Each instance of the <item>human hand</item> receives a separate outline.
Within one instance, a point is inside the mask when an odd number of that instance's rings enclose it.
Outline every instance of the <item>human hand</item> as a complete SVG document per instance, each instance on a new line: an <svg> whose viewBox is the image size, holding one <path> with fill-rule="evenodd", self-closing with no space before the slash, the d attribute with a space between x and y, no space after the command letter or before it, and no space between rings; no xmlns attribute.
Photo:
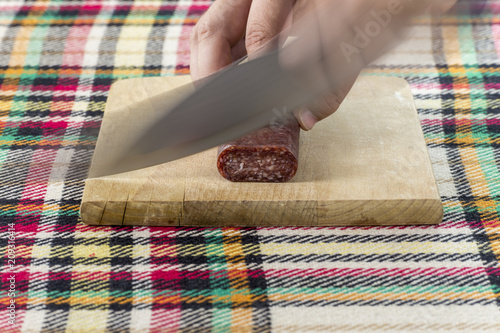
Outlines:
<svg viewBox="0 0 500 333"><path fill-rule="evenodd" d="M191 35L191 74L194 80L198 80L223 68L247 54L251 57L263 46L273 46L284 40L275 38L279 34L287 27L298 21L303 17L313 17L312 22L325 36L321 39L314 35L322 49L333 55L336 51L331 49L339 47L330 41L338 41L339 34L352 35L352 27L367 24L367 13L374 11L386 11L391 7L397 15L385 29L386 34L381 33L377 40L357 54L351 56L361 58L363 65L375 59L389 42L383 39L392 39L392 34L406 24L410 17L430 7L440 11L448 10L457 0L444 0L437 2L430 0L421 0L410 4L410 0L324 0L217 0L199 20ZM297 109L294 113L303 130L309 130L318 122L336 111L353 85L362 66L354 67L349 74L342 77L343 83L331 91L305 106ZM308 54L303 51L293 52L294 61L307 65ZM329 68L339 68L338 56L332 55L336 65ZM304 70L314 72L313 63ZM338 74L332 70L332 73L321 73L332 76ZM313 36L310 32L305 38ZM302 57L296 55L301 52ZM301 33L299 28L299 38Z"/></svg>

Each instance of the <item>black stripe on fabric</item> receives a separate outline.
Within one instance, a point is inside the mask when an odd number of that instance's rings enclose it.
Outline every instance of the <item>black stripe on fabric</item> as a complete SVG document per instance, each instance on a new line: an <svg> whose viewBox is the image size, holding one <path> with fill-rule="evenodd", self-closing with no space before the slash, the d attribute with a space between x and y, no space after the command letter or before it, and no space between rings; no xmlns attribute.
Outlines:
<svg viewBox="0 0 500 333"><path fill-rule="evenodd" d="M252 309L252 326L253 332L271 332L271 321L270 304L267 292L269 285L264 272L264 258L260 250L260 244L263 244L262 236L258 234L257 229L253 228L242 230L241 242L243 249L250 247L255 251L250 254L245 254L244 258L247 270L251 269L253 274L247 274L248 286L252 295L254 295L254 300L251 305Z"/></svg>
<svg viewBox="0 0 500 333"><path fill-rule="evenodd" d="M416 300L408 299L403 295L400 296L404 299L393 300L395 299L377 300L324 300L316 301L318 300L310 301L301 300L291 301L276 301L272 300L270 303L271 307L327 307L350 306L442 306L444 305L449 306L453 305L458 306L470 306L477 305L486 306L494 304L496 301L489 299L461 299L457 297L456 299ZM388 298L393 298L391 294Z"/></svg>
<svg viewBox="0 0 500 333"><path fill-rule="evenodd" d="M108 287L110 298L109 308L113 314L119 314L121 319L121 324L125 325L130 318L125 318L125 314L129 313L132 309L133 291L132 271L133 259L133 248L134 242L130 234L132 227L125 227L118 230L107 238L109 249L111 271L112 273L108 281ZM110 316L111 320L117 319Z"/></svg>
<svg viewBox="0 0 500 333"><path fill-rule="evenodd" d="M133 278L131 270L133 264L132 253L134 243L132 237L126 234L133 230L131 227L118 228L114 227L111 237L106 238L104 243L109 247L109 253L110 257L107 261L103 258L101 265L105 262L109 262L112 272L120 272L113 275L107 280L107 289L109 292L108 316L106 320L107 330L119 328L125 331L130 329L131 320L133 305ZM120 32L123 25L115 25L110 21L104 33L99 46L99 50L100 54L96 66L96 70L102 70L101 65L106 65L107 60L112 65L114 62L114 54ZM107 93L105 94L91 94L89 101L89 107L86 113L85 117L102 116L104 109L104 104L107 99ZM93 90L108 91L114 80L111 75L105 77L94 75L92 84ZM131 6L117 6L110 17L122 16L126 17L129 15L132 8ZM95 137L99 131L95 128L81 126L79 137ZM78 173L80 177L88 175L81 167ZM79 178L78 182L84 181ZM111 50L112 54L107 54ZM87 243L84 239L82 243ZM85 262L90 261L86 258ZM90 163L90 159L86 162Z"/></svg>
<svg viewBox="0 0 500 333"><path fill-rule="evenodd" d="M309 289L319 288L323 289L334 288L354 288L371 287L376 288L405 287L417 289L439 288L450 287L458 287L471 288L481 286L489 287L488 274L478 275L447 275L444 273L441 275L433 275L430 273L425 275L407 276L398 276L392 275L389 271L385 276L383 271L377 274L362 276L354 276L346 274L335 276L299 276L267 277L269 288L299 288ZM490 275L498 277L500 274L498 270Z"/></svg>
<svg viewBox="0 0 500 333"><path fill-rule="evenodd" d="M406 254L323 254L295 255L267 255L263 256L264 263L301 263L342 262L458 262L477 261L480 259L476 253L457 254L455 253L443 253L439 254L435 253L410 253Z"/></svg>
<svg viewBox="0 0 500 333"><path fill-rule="evenodd" d="M464 242L473 242L470 238L470 234L441 234L439 235L430 233L428 234L405 234L393 235L389 234L383 235L284 235L264 236L260 237L263 244L273 243L314 244L323 243L327 244L344 243L392 243L415 242L434 242L438 243L443 242L451 243Z"/></svg>

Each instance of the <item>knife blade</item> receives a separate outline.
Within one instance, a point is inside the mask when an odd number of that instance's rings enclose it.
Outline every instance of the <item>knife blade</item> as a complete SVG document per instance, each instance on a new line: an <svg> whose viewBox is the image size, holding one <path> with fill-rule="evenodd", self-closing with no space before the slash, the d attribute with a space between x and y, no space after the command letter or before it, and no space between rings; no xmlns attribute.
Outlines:
<svg viewBox="0 0 500 333"><path fill-rule="evenodd" d="M342 41L353 40L352 26L343 27L336 21L336 29L327 29L333 27L327 10L318 10L315 14L307 16L300 25L295 25L294 29L299 31L299 38L284 48L266 53L255 59L219 72L206 79L200 87L175 106L166 108L160 100L154 107L156 115L154 123L141 129L141 133L129 147L122 147L119 157L115 154L106 161L101 161L100 166L91 171L90 177L98 177L130 171L172 161L216 146L238 138L269 123L276 116L273 110L285 110L292 111L326 92L338 87L354 74L359 72L368 63L380 56L397 37L393 30L388 29L372 40L369 47L360 50L347 59L344 51L340 46ZM376 46L377 41L382 41L383 47ZM327 1L325 5L333 6Z"/></svg>
<svg viewBox="0 0 500 333"><path fill-rule="evenodd" d="M298 84L280 66L278 52L274 52L219 73L169 111L159 104L157 111L163 115L132 145L123 150L123 156L115 157L107 163L101 163L101 167L93 171L90 177L98 177L120 173L156 165L184 157L213 147L240 137L269 123L277 115L272 110L291 110L306 102L317 93ZM141 107L138 103L137 108Z"/></svg>

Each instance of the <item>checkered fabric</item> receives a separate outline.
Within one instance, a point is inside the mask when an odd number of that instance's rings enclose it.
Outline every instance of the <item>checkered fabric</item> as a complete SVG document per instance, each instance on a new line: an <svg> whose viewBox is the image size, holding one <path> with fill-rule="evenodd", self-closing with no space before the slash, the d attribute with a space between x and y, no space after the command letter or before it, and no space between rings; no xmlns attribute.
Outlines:
<svg viewBox="0 0 500 333"><path fill-rule="evenodd" d="M80 222L78 212L86 174L97 138L108 90L116 79L146 76L187 74L189 70L188 34L202 13L211 5L209 1L44 0L0 1L0 293L0 332L310 332L361 331L500 332L500 0L462 2L469 10L459 15L449 14L435 27L425 17L419 20L406 42L367 69L366 74L398 76L408 80L414 93L444 207L445 219L439 226L310 228L187 228L86 226Z"/></svg>

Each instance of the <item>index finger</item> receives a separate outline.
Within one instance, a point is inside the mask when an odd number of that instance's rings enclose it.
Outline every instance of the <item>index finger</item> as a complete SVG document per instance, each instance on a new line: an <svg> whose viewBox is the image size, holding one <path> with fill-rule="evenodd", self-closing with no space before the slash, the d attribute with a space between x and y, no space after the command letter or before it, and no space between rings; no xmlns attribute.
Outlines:
<svg viewBox="0 0 500 333"><path fill-rule="evenodd" d="M232 62L231 52L231 48L237 44L243 38L248 14L252 0L217 0L201 18L193 30L191 37L191 58L190 62L191 74L194 80L200 79L217 71L228 65Z"/></svg>

